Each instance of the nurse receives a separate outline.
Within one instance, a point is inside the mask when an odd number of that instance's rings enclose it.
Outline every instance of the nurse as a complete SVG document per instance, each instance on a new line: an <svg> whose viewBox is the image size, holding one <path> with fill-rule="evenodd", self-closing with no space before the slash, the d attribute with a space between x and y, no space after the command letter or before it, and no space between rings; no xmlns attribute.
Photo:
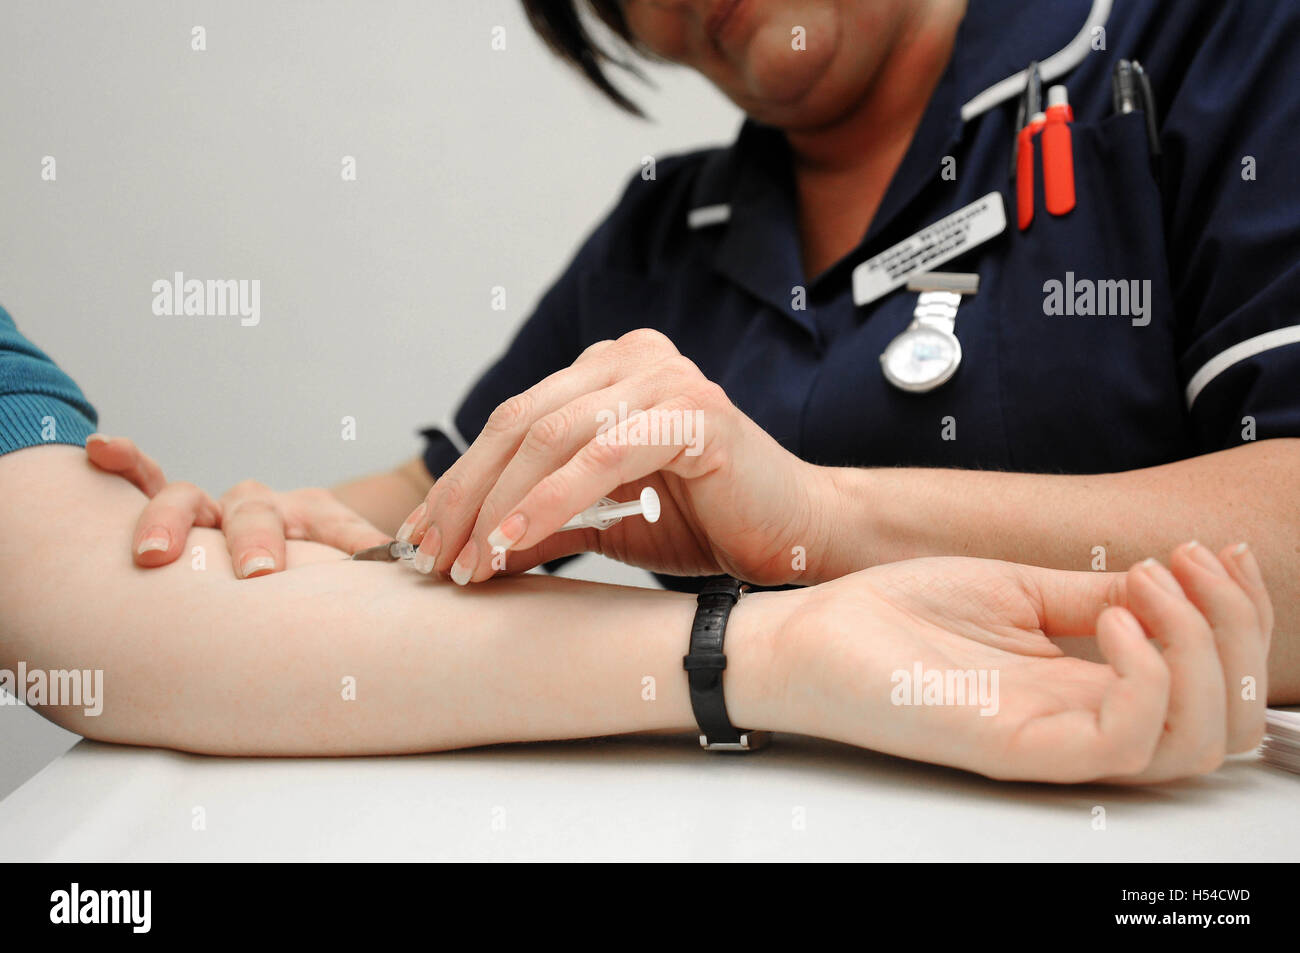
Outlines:
<svg viewBox="0 0 1300 953"><path fill-rule="evenodd" d="M691 576L724 572L764 585L811 584L894 559L960 553L1070 569L1117 569L1194 534L1213 549L1246 536L1267 566L1278 614L1274 690L1300 699L1300 506L1300 185L1294 172L1300 114L1299 8L1292 4L1147 3L1076 0L787 0L592 0L592 9L633 50L699 70L748 115L732 146L657 159L653 176L639 174L446 426L430 429L421 460L309 499L246 483L224 498L223 526L245 575L282 569L285 531L362 519L420 544L420 567L468 584L589 549L656 571L668 587L692 588ZM604 52L571 3L524 2L543 38L623 108L636 108L604 70L625 57ZM634 518L608 530L554 531L601 495L630 500L647 484L659 492L664 514L653 528ZM137 558L147 566L176 558L188 516L156 500L136 531L139 545L156 529L161 543ZM104 444L97 452L107 467L143 473L136 453Z"/></svg>

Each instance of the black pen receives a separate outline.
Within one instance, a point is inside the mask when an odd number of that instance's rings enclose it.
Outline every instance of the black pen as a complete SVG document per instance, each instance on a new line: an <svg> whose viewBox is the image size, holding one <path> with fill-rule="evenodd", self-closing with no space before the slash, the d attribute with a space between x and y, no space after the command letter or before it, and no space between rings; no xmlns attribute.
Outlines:
<svg viewBox="0 0 1300 953"><path fill-rule="evenodd" d="M1137 60L1132 60L1131 66L1135 87L1145 114L1150 149L1152 157L1158 159L1161 155L1161 147L1156 115L1156 103L1148 75L1141 65Z"/></svg>
<svg viewBox="0 0 1300 953"><path fill-rule="evenodd" d="M1032 61L1025 70L1026 78L1025 88L1020 95L1014 132L1010 164L1010 176L1014 177L1017 170L1019 133L1032 119L1042 111L1042 79L1038 61Z"/></svg>

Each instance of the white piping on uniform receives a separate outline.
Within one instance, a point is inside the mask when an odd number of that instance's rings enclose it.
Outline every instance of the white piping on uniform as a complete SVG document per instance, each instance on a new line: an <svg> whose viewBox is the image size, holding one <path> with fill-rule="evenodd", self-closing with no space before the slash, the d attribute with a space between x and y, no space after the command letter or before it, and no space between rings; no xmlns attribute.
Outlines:
<svg viewBox="0 0 1300 953"><path fill-rule="evenodd" d="M1202 390L1215 378L1233 365L1268 350L1291 344L1300 343L1300 324L1269 331L1243 341L1226 349L1209 360L1195 373L1187 384L1185 392L1186 402L1189 409Z"/></svg>
<svg viewBox="0 0 1300 953"><path fill-rule="evenodd" d="M1067 46L1040 62L1039 67L1044 85L1066 74L1080 64L1092 49L1092 33L1098 27L1105 26L1114 0L1093 0L1092 8L1082 29ZM961 114L963 122L969 121L1021 93L1025 87L1028 70L1022 70L993 85L971 99L962 107Z"/></svg>
<svg viewBox="0 0 1300 953"><path fill-rule="evenodd" d="M687 224L692 229L699 229L727 222L730 218L731 208L729 204L714 204L689 210Z"/></svg>
<svg viewBox="0 0 1300 953"><path fill-rule="evenodd" d="M454 422L454 418L448 417L445 423L439 427L439 428L455 447L459 454L464 455L468 449L468 444L460 433Z"/></svg>
<svg viewBox="0 0 1300 953"><path fill-rule="evenodd" d="M1068 45L1039 63L1042 82L1047 83L1064 75L1081 63L1092 49L1092 32L1107 22L1114 0L1094 0L1085 24ZM986 89L964 104L961 110L962 121L967 122L1021 93L1027 81L1027 70L1021 70ZM688 228L698 229L724 223L730 219L730 204L716 204L693 209L688 212Z"/></svg>

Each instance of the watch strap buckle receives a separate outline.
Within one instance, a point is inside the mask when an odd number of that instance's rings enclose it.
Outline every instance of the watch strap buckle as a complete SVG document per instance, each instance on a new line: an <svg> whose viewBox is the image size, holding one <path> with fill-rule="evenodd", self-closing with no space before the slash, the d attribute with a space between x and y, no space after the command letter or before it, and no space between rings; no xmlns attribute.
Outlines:
<svg viewBox="0 0 1300 953"><path fill-rule="evenodd" d="M700 745L704 750L722 752L749 752L758 750L766 746L770 742L771 733L767 731L741 731L738 736L738 740L734 742L711 742L705 734L699 734Z"/></svg>

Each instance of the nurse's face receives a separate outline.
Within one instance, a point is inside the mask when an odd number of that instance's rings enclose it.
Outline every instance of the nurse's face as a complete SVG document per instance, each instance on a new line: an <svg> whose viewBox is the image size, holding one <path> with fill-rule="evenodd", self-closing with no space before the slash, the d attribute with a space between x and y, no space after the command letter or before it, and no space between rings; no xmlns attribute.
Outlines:
<svg viewBox="0 0 1300 953"><path fill-rule="evenodd" d="M785 129L807 129L835 121L855 106L869 90L873 78L895 43L935 0L624 0L624 14L630 30L651 52L699 71L752 118Z"/></svg>

